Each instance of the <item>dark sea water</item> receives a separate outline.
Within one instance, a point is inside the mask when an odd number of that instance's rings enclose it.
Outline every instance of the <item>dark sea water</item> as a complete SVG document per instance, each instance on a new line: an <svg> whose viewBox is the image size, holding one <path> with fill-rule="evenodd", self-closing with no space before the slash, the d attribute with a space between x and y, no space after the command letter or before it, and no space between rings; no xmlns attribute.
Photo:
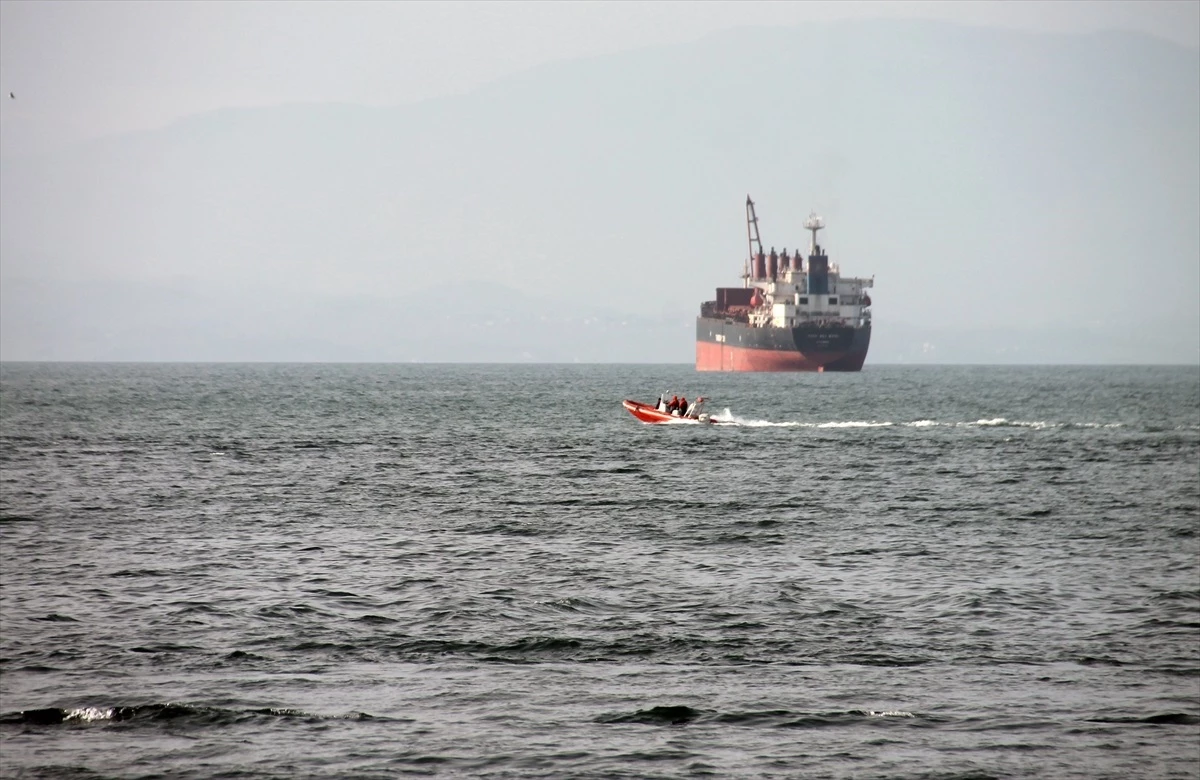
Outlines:
<svg viewBox="0 0 1200 780"><path fill-rule="evenodd" d="M1193 367L869 367L862 374L700 375L687 366L554 366L2 364L0 375L0 773L5 777L337 778L418 775L487 777L1200 778L1200 369ZM651 400L662 390L710 396L724 426L642 426L619 406L623 397Z"/></svg>

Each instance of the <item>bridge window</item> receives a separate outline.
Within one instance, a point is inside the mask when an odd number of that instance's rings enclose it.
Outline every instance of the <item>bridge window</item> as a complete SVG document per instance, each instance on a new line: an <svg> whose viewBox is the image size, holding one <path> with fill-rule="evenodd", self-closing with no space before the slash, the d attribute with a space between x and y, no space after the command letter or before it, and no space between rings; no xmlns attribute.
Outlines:
<svg viewBox="0 0 1200 780"><path fill-rule="evenodd" d="M799 298L799 304L804 305L808 304L808 297L803 296Z"/></svg>
<svg viewBox="0 0 1200 780"><path fill-rule="evenodd" d="M831 305L837 305L838 301L837 297L830 297L827 302Z"/></svg>

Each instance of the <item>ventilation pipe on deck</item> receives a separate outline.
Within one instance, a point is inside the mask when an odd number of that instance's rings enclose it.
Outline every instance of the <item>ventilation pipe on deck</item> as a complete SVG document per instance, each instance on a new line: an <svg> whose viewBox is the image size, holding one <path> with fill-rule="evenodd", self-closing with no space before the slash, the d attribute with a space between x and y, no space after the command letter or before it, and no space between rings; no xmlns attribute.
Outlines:
<svg viewBox="0 0 1200 780"><path fill-rule="evenodd" d="M760 250L754 258L753 269L753 279L762 279L766 278L766 263L765 256Z"/></svg>

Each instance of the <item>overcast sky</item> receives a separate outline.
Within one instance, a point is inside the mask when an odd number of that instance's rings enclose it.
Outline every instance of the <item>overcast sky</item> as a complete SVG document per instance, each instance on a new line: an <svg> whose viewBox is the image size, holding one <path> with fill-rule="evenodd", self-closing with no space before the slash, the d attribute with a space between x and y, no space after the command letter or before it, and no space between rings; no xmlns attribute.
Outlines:
<svg viewBox="0 0 1200 780"><path fill-rule="evenodd" d="M337 102L390 105L457 93L541 63L692 40L711 32L741 26L790 26L808 21L876 17L919 17L1047 32L1085 32L1103 29L1137 30L1193 47L1200 47L1200 2L1189 0L986 2L778 2L707 0L703 2L441 2L221 2L105 2L1 0L0 5L0 79L5 97L0 136L0 151L10 154L53 144L117 132L158 127L178 117L224 107L269 105L290 102Z"/></svg>

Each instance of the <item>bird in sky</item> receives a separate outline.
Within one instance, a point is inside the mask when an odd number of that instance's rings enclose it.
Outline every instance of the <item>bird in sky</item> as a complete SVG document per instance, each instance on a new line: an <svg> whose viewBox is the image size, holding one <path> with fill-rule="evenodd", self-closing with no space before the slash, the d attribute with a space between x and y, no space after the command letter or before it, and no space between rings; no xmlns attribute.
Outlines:
<svg viewBox="0 0 1200 780"><path fill-rule="evenodd" d="M10 97L10 99L15 99L15 95L14 93L10 91L9 95Z"/></svg>

